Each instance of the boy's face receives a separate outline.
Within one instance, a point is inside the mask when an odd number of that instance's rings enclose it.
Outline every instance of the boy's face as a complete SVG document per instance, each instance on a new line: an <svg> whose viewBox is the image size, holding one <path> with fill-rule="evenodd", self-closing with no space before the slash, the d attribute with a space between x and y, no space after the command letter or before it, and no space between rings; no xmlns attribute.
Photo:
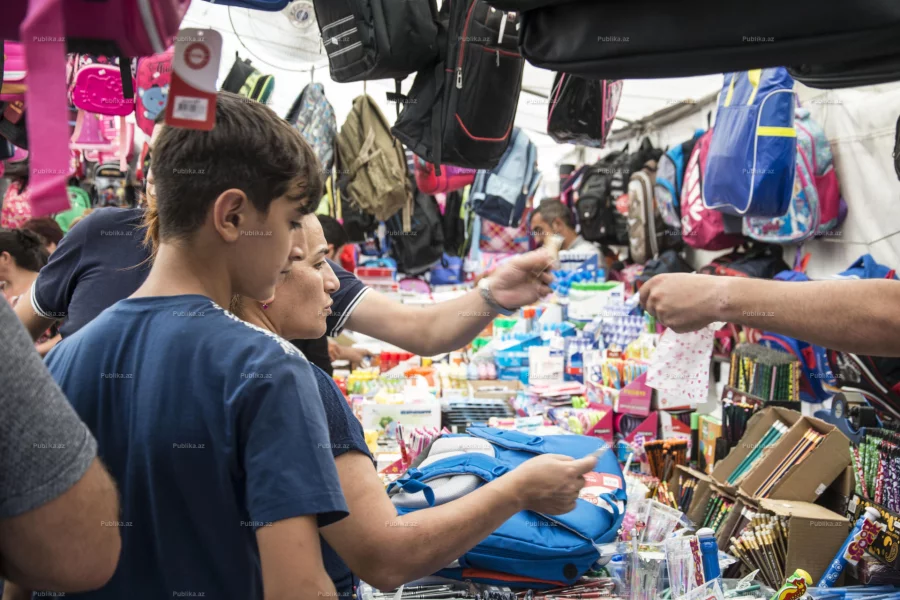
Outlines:
<svg viewBox="0 0 900 600"><path fill-rule="evenodd" d="M304 259L306 245L305 234L301 227L303 202L291 197L290 193L277 199L271 203L267 214L263 214L250 206L248 224L241 232L240 249L236 249L237 271L240 288L237 292L246 297L262 302L272 298L277 284L291 269L293 262Z"/></svg>

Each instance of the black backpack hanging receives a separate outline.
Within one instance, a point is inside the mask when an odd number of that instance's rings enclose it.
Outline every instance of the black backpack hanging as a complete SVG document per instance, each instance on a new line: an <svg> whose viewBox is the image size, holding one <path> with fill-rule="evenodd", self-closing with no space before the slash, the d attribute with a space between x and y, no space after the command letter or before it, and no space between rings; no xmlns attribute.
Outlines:
<svg viewBox="0 0 900 600"><path fill-rule="evenodd" d="M439 61L418 72L392 132L406 146L423 159L439 167L443 164L479 169L491 169L498 164L509 143L517 108L524 66L524 62L517 47L517 31L520 14L494 10L483 0L453 0L442 5L439 17L441 46Z"/></svg>
<svg viewBox="0 0 900 600"><path fill-rule="evenodd" d="M434 0L314 0L315 13L324 48L328 56L331 79L342 83L368 80L389 79L401 80L410 74L429 67L438 59L438 45L437 10Z"/></svg>
<svg viewBox="0 0 900 600"><path fill-rule="evenodd" d="M463 201L463 195L461 190L447 193L446 196L444 212L442 220L442 224L444 240L444 252L452 256L464 257L463 250L466 239L466 224L461 216L461 212Z"/></svg>
<svg viewBox="0 0 900 600"><path fill-rule="evenodd" d="M825 65L900 56L900 4L895 0L754 0L672 2L668 0L635 0L628 2L599 2L595 0L580 0L559 6L559 0L496 0L500 6L530 9L541 3L546 6L524 12L520 43L523 56L537 67L600 79L666 78L694 76L788 65Z"/></svg>
<svg viewBox="0 0 900 600"><path fill-rule="evenodd" d="M396 261L398 271L411 276L419 275L429 270L442 259L444 248L444 237L440 209L435 198L416 190L410 231L403 232L401 216L395 215L385 222L390 245L391 254Z"/></svg>
<svg viewBox="0 0 900 600"><path fill-rule="evenodd" d="M619 80L613 81L588 79L564 73L556 73L549 98L547 132L550 137L559 143L570 143L602 148L610 131L621 97L623 82Z"/></svg>
<svg viewBox="0 0 900 600"><path fill-rule="evenodd" d="M616 166L622 164L622 158L628 156L623 153L613 153L593 165L587 167L583 175L575 208L582 236L589 241L612 245L628 245L627 218L616 211L612 188L612 181Z"/></svg>

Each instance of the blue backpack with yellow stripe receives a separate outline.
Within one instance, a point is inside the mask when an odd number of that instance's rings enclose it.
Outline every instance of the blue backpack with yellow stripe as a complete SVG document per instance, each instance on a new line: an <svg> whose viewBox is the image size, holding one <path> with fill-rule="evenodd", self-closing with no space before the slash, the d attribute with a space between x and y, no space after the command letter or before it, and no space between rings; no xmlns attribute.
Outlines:
<svg viewBox="0 0 900 600"><path fill-rule="evenodd" d="M726 74L717 112L714 132L709 150L706 177L703 183L703 199L705 207L738 216L774 217L784 215L789 209L794 187L797 149L797 136L794 126L795 99L793 89L794 81L784 68L778 67Z"/></svg>
<svg viewBox="0 0 900 600"><path fill-rule="evenodd" d="M387 488L398 514L402 515L455 500L502 476L534 456L545 453L560 454L579 459L606 446L593 471L585 475L587 482L576 501L576 508L566 514L549 516L526 511L517 513L481 542L437 574L449 578L538 588L571 585L600 558L599 546L614 541L623 519L626 498L623 474L614 452L599 438L580 435L533 436L525 433L471 425L465 435L446 435L437 439L420 457L420 462Z"/></svg>

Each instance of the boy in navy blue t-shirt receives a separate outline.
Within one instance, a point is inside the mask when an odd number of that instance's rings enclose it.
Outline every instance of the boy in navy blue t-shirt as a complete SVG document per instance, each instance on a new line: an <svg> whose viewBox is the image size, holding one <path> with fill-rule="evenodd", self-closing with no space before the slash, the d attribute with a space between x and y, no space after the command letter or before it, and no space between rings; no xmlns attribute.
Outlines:
<svg viewBox="0 0 900 600"><path fill-rule="evenodd" d="M123 549L115 576L103 589L72 597L109 600L137 600L182 597L246 600L269 598L316 598L334 596L334 587L323 567L317 529L347 515L331 453L325 416L312 369L291 344L271 333L242 322L224 309L235 293L264 303L304 249L300 217L313 210L321 194L320 170L314 154L296 132L265 106L231 94L218 94L215 129L206 132L165 127L155 144L154 165L160 242L151 271L139 289L57 346L46 359L49 369L98 441L98 452L121 489L121 520L100 525L121 527Z"/></svg>

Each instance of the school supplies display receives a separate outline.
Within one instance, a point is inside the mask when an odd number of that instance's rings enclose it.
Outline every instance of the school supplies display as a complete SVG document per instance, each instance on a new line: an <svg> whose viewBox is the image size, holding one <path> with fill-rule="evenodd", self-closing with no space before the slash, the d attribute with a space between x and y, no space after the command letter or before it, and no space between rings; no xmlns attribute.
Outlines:
<svg viewBox="0 0 900 600"><path fill-rule="evenodd" d="M698 525L701 527L710 528L716 532L725 521L735 504L734 500L715 490L708 501L702 520Z"/></svg>
<svg viewBox="0 0 900 600"><path fill-rule="evenodd" d="M745 474L749 472L760 459L764 456L766 451L772 446L779 441L782 436L787 432L788 428L784 423L776 421L759 442L755 444L751 452L744 458L727 479L727 483L736 485Z"/></svg>
<svg viewBox="0 0 900 600"><path fill-rule="evenodd" d="M865 500L869 500L894 512L900 512L900 433L884 429L866 429L866 435L858 446L851 447L851 455L856 485L856 493Z"/></svg>
<svg viewBox="0 0 900 600"><path fill-rule="evenodd" d="M739 344L732 353L729 377L729 386L764 401L799 401L800 383L800 365L798 359L792 355L756 344Z"/></svg>
<svg viewBox="0 0 900 600"><path fill-rule="evenodd" d="M812 429L808 429L805 433L802 438L786 455L773 471L757 489L754 495L760 497L767 497L775 486L787 473L792 468L809 456L824 439L825 435Z"/></svg>
<svg viewBox="0 0 900 600"><path fill-rule="evenodd" d="M645 443L644 447L652 475L664 482L668 481L674 472L675 466L688 464L688 441L679 439L665 439Z"/></svg>
<svg viewBox="0 0 900 600"><path fill-rule="evenodd" d="M722 412L723 417L722 434L726 441L729 448L733 448L743 436L746 430L748 420L760 408L756 405L723 401Z"/></svg>
<svg viewBox="0 0 900 600"><path fill-rule="evenodd" d="M759 569L761 579L772 588L778 586L784 572L789 534L787 521L774 516L761 513L755 513L745 508L735 536L730 536L729 552L736 557L751 571Z"/></svg>

